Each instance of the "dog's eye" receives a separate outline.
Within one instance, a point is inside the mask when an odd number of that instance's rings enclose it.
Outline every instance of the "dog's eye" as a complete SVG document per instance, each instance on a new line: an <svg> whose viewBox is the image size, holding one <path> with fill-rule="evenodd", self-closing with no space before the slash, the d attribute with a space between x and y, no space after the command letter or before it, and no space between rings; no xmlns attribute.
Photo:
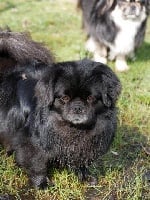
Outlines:
<svg viewBox="0 0 150 200"><path fill-rule="evenodd" d="M64 96L59 99L64 103L66 103L70 101L70 97L67 95Z"/></svg>
<svg viewBox="0 0 150 200"><path fill-rule="evenodd" d="M92 103L96 101L96 98L93 96L91 95L87 97L87 101L88 103Z"/></svg>

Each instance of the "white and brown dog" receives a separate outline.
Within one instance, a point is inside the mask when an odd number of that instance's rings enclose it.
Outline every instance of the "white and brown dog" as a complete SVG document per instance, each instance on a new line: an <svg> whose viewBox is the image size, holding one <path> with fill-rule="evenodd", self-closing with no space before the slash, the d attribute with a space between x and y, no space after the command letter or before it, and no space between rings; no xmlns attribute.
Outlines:
<svg viewBox="0 0 150 200"><path fill-rule="evenodd" d="M79 6L82 10L83 16L83 25L88 35L88 39L86 45L86 49L91 52L92 52L94 56L94 60L101 62L105 64L107 63L107 58L111 59L116 61L115 65L117 71L124 71L129 69L126 60L127 57L134 57L134 53L137 48L141 45L144 39L145 32L148 13L150 6L150 0L79 0L78 2Z"/></svg>

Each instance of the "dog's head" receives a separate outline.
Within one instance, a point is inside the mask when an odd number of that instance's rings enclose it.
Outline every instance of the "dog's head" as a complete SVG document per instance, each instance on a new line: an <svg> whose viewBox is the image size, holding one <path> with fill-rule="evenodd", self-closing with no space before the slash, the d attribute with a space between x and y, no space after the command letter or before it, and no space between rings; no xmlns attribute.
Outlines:
<svg viewBox="0 0 150 200"><path fill-rule="evenodd" d="M147 0L118 0L118 6L119 8L122 12L123 17L126 19L136 19L142 15L140 14L146 13L147 11L146 4L147 6Z"/></svg>
<svg viewBox="0 0 150 200"><path fill-rule="evenodd" d="M84 60L80 61L59 63L54 65L46 74L43 79L39 81L36 87L36 94L38 101L38 106L45 107L43 106L48 106L50 110L54 110L61 115L62 119L75 125L82 125L80 124L88 125L92 123L96 120L96 116L101 113L106 109L109 109L110 107L114 107L119 94L121 89L120 83L118 79L111 69L104 65L99 63L88 60Z"/></svg>
<svg viewBox="0 0 150 200"><path fill-rule="evenodd" d="M100 0L102 1L98 1L97 6L98 11L99 9L99 15L103 15L110 11L113 11L116 7L116 5L119 13L119 9L122 13L122 17L124 17L126 19L137 19L143 15L144 14L148 14L148 13L150 9L150 4L149 0Z"/></svg>

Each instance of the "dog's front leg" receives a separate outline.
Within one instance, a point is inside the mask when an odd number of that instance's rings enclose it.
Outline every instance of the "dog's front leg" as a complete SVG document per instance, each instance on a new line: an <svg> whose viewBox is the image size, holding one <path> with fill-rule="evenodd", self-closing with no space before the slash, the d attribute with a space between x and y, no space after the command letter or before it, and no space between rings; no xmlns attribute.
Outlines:
<svg viewBox="0 0 150 200"><path fill-rule="evenodd" d="M92 37L91 37L87 40L85 48L90 52L92 52L94 55L94 61L99 62L105 64L107 64L107 50L106 46L102 44L98 41L97 41Z"/></svg>
<svg viewBox="0 0 150 200"><path fill-rule="evenodd" d="M116 59L115 65L116 71L121 72L123 72L129 70L129 66L127 65L126 56L124 55L118 55L117 54Z"/></svg>
<svg viewBox="0 0 150 200"><path fill-rule="evenodd" d="M40 189L46 189L48 181L48 179L45 174L34 174L36 173L30 175L32 176L29 178L29 180L32 186L33 185L35 188Z"/></svg>
<svg viewBox="0 0 150 200"><path fill-rule="evenodd" d="M38 147L33 147L32 144L28 143L21 145L19 146L21 147L18 147L15 153L15 158L18 165L24 168L27 172L29 179L29 181L35 188L42 189L46 188L48 182L47 173L47 167L48 159L44 152L37 148Z"/></svg>
<svg viewBox="0 0 150 200"><path fill-rule="evenodd" d="M46 155L42 154L41 150L40 152L36 151L32 157L30 159L29 157L29 162L27 168L27 172L29 177L29 181L35 188L40 189L45 189L47 187L48 181L47 172L47 168L48 158L47 160Z"/></svg>

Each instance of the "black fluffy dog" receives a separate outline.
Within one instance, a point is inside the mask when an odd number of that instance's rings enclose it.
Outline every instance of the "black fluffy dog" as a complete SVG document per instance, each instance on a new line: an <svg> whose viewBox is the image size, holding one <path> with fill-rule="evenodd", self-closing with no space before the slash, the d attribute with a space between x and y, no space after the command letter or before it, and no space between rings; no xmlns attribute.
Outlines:
<svg viewBox="0 0 150 200"><path fill-rule="evenodd" d="M89 174L88 167L98 158L106 152L114 136L116 128L116 111L115 104L121 89L120 82L112 70L105 65L87 60L60 63L54 64L52 57L46 49L39 44L32 41L23 34L15 33L5 31L1 33L1 46L0 55L2 60L0 82L0 142L6 147L8 152L15 151L15 161L26 170L33 185L38 188L44 188L47 184L47 173L48 167L64 167L73 170L78 175L81 180L87 180L92 183L96 183L96 179Z"/></svg>
<svg viewBox="0 0 150 200"><path fill-rule="evenodd" d="M79 179L88 181L92 184L96 184L96 179L89 174L88 169L92 162L103 155L108 149L114 136L116 128L116 109L115 104L121 89L120 83L118 79L111 69L102 64L88 60L77 61L52 64L51 67L43 68L41 79L36 84L36 79L27 75L27 79L17 79L18 75L11 74L13 82L14 88L8 100L0 110L0 128L3 139L7 140L15 152L15 158L17 163L21 166L26 169L28 175L33 185L38 188L44 188L47 184L47 172L49 168L58 167L64 167L72 170L78 175Z"/></svg>
<svg viewBox="0 0 150 200"><path fill-rule="evenodd" d="M32 88L35 83L39 78L41 73L47 65L54 62L54 59L52 55L48 50L48 49L41 44L32 40L29 34L26 33L14 32L8 29L6 30L0 29L0 143L4 144L7 148L8 152L12 150L10 146L11 142L11 137L5 135L11 131L10 134L12 137L12 132L15 133L19 127L23 125L26 120L27 115L30 110L30 97L33 93ZM21 84L25 82L26 84L26 97L18 88L20 83ZM20 103L21 103L24 104L24 110L21 110L21 106ZM19 98L21 96L22 100L23 101L19 102ZM32 81L30 80L32 76Z"/></svg>

